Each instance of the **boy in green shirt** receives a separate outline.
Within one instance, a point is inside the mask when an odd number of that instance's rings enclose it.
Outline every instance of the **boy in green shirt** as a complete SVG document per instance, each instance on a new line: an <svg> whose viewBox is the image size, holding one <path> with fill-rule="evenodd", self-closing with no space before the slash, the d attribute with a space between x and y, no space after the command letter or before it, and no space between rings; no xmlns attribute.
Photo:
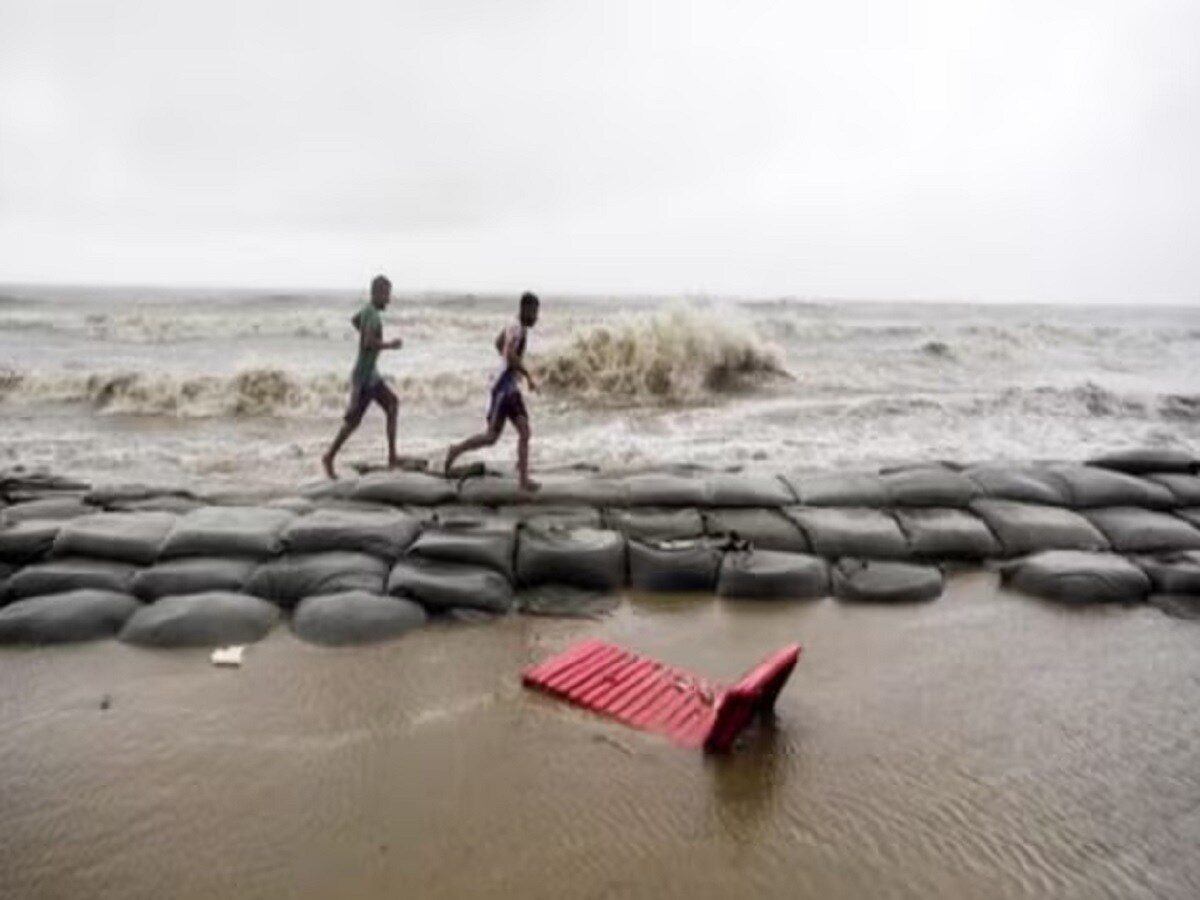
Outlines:
<svg viewBox="0 0 1200 900"><path fill-rule="evenodd" d="M376 402L385 410L389 456L388 464L393 467L397 465L396 442L398 399L378 373L377 360L381 350L402 348L403 342L399 338L389 341L383 341L381 312L391 302L391 282L380 274L372 280L370 301L350 320L359 333L358 355L351 376L351 388L350 399L343 423L331 446L322 458L323 469L330 479L337 479L334 463L337 454L344 443L357 428L371 402Z"/></svg>

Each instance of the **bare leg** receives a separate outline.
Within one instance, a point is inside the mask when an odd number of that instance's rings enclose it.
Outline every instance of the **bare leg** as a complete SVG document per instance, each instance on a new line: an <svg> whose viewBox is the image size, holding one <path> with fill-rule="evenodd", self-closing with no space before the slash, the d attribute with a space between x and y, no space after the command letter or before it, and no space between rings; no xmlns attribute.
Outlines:
<svg viewBox="0 0 1200 900"><path fill-rule="evenodd" d="M388 453L388 466L395 469L399 464L396 448L397 425L398 415L398 403L394 400L385 406Z"/></svg>
<svg viewBox="0 0 1200 900"><path fill-rule="evenodd" d="M532 492L540 489L540 484L530 479L529 474L529 446L531 435L531 429L527 416L519 416L514 423L518 433L518 450L517 467L520 486L522 490Z"/></svg>
<svg viewBox="0 0 1200 900"><path fill-rule="evenodd" d="M334 462L337 454L350 436L357 428L362 419L357 420L346 420L341 427L329 449L322 457L323 468L328 478L335 481L337 477L334 467Z"/></svg>
<svg viewBox="0 0 1200 900"><path fill-rule="evenodd" d="M503 422L498 426L489 427L489 430L470 437L459 443L451 446L448 451L445 464L445 472L448 474L454 463L461 454L485 447L494 445L502 434Z"/></svg>

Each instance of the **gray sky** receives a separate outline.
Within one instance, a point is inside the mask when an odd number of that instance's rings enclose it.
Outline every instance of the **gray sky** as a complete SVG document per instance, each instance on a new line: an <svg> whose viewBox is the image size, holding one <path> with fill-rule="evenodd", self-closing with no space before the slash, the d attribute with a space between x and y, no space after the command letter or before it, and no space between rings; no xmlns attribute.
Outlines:
<svg viewBox="0 0 1200 900"><path fill-rule="evenodd" d="M1001 300L1114 300L1200 303L1200 6L1192 0L798 2L447 0L422 4L367 0L0 0L0 280L357 286L376 270L388 271L401 289L515 289Z"/></svg>

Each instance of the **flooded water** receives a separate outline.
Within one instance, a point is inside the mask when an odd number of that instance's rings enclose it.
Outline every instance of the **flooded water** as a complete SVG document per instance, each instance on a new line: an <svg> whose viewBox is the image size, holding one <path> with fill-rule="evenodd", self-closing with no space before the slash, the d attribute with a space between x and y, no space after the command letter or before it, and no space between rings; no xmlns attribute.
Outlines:
<svg viewBox="0 0 1200 900"><path fill-rule="evenodd" d="M834 602L746 605L705 599L634 599L602 623L512 617L495 623L437 625L386 646L332 651L303 645L283 630L249 651L241 670L214 670L203 652L143 652L112 643L0 654L0 895L26 898L212 898L577 897L1064 898L1200 897L1200 651L1200 628L1149 609L1065 609L998 592L989 574L957 577L942 600L919 607L860 607ZM729 680L777 645L797 639L806 647L772 730L758 731L736 755L714 760L576 711L518 686L519 668L590 634Z"/></svg>

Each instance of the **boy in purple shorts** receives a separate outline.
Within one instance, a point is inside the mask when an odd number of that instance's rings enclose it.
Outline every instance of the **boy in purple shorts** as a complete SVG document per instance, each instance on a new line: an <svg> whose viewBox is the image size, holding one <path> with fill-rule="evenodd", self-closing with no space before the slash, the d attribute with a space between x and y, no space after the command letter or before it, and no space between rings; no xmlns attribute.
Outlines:
<svg viewBox="0 0 1200 900"><path fill-rule="evenodd" d="M396 439L398 400L379 374L376 364L381 350L402 348L403 342L399 338L389 341L383 341L381 312L391 302L391 282L381 274L371 282L371 300L351 320L360 335L358 355L351 377L350 401L344 417L344 422L329 449L322 457L323 468L330 479L336 479L334 463L337 454L344 443L357 428L371 402L379 403L386 414L389 466L397 466Z"/></svg>
<svg viewBox="0 0 1200 900"><path fill-rule="evenodd" d="M520 297L519 318L496 338L496 348L505 361L493 383L487 416L487 430L452 446L448 452L445 465L447 473L462 453L488 446L494 445L499 438L507 421L511 420L518 433L518 473L521 490L533 492L540 486L529 478L529 444L531 432L528 415L520 389L520 379L524 378L532 391L537 392L536 383L523 364L528 332L537 324L540 302L536 295L527 292Z"/></svg>

